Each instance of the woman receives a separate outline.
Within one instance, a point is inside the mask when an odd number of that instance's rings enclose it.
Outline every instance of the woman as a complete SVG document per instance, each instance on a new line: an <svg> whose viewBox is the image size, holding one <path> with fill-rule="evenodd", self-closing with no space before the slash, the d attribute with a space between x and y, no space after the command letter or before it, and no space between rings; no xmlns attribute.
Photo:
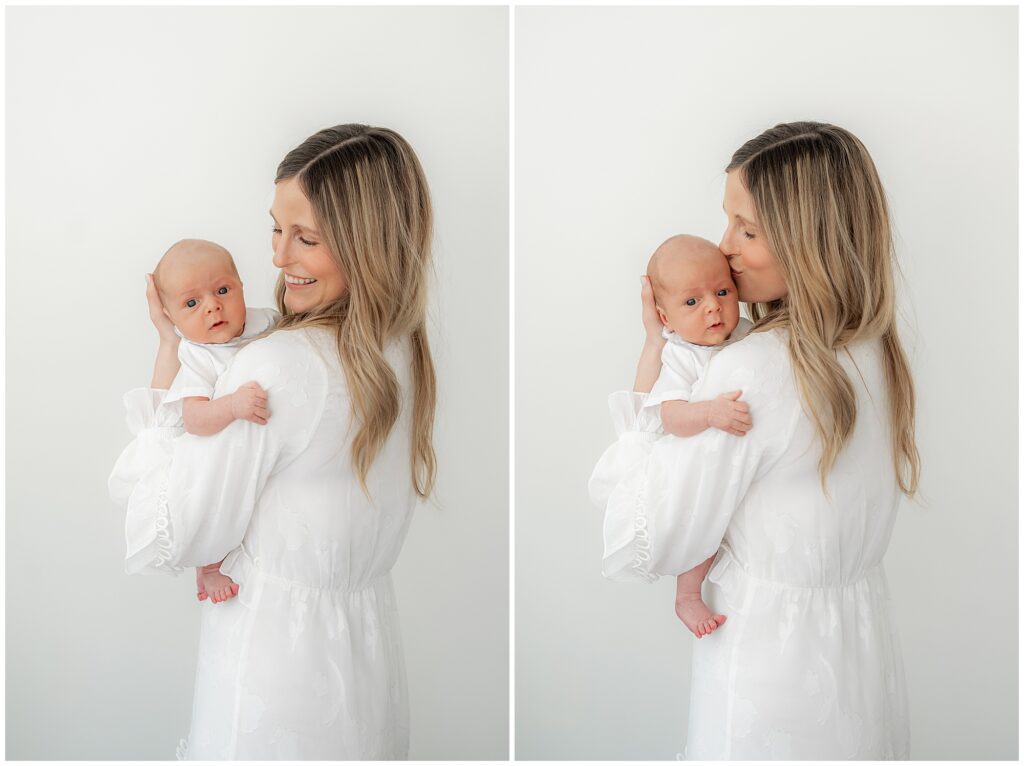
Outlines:
<svg viewBox="0 0 1024 766"><path fill-rule="evenodd" d="M896 332L892 249L886 199L870 156L853 134L831 125L803 122L776 126L740 147L728 165L724 207L729 219L720 247L729 260L740 299L748 302L754 327L747 337L723 349L713 359L693 398L700 401L739 388L754 423L744 437L710 429L690 439L640 432L635 415L656 375L662 337L648 286L643 295L647 341L638 370L636 393L620 392L609 399L620 438L603 456L591 481L592 497L606 509L604 571L611 578L650 581L661 575L680 575L715 554L705 590L707 606L729 619L694 648L687 757L693 759L909 759L907 703L902 660L882 563L902 494L915 494L919 469L914 437L914 398L911 374Z"/></svg>
<svg viewBox="0 0 1024 766"><path fill-rule="evenodd" d="M198 437L161 427L159 400L176 372L176 336L150 284L150 310L162 338L152 389L136 389L125 397L130 425L138 437L116 466L110 488L127 506L128 572L176 572L227 556L220 569L240 585L238 597L203 610L192 720L187 759L402 759L408 750L407 699L395 601L389 574L401 548L416 499L430 494L434 478L432 435L436 384L424 326L432 216L426 179L411 147L393 130L346 124L317 133L287 155L278 168L272 209L274 264L280 270L275 293L282 318L270 332L241 349L217 384L216 397L254 379L268 392L270 417L264 426L239 419L215 436Z"/></svg>

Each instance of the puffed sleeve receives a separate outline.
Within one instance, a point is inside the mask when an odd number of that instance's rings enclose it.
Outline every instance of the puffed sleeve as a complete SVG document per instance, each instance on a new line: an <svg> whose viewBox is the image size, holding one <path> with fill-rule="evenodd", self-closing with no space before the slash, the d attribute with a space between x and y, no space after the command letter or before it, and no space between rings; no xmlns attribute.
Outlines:
<svg viewBox="0 0 1024 766"><path fill-rule="evenodd" d="M215 362L210 352L198 345L182 339L178 348L178 358L181 365L169 389L164 401L164 405L189 397L201 397L212 398L218 374Z"/></svg>
<svg viewBox="0 0 1024 766"><path fill-rule="evenodd" d="M140 388L125 397L130 427L136 435L115 466L109 481L110 496L126 509L126 573L179 573L184 568L217 562L241 542L266 481L273 472L288 464L307 447L322 415L327 393L327 370L302 331L279 331L240 350L216 385L215 398L234 392L241 385L253 379L267 391L270 416L265 426L238 419L213 436L196 436L159 424L161 392Z"/></svg>
<svg viewBox="0 0 1024 766"><path fill-rule="evenodd" d="M654 408L666 401L689 401L692 394L692 390L699 376L700 370L699 362L689 350L669 341L663 348L661 358L662 366L658 377L645 401L643 407Z"/></svg>
<svg viewBox="0 0 1024 766"><path fill-rule="evenodd" d="M590 481L591 500L605 511L602 572L609 579L652 582L660 576L685 573L717 552L734 513L752 484L778 460L792 436L796 414L784 392L789 368L785 348L763 334L746 341L750 348L737 343L712 358L705 377L693 391L693 401L707 400L725 391L741 389L753 421L753 429L741 438L713 428L692 437L662 436L651 440L641 429L642 395L619 393L608 400L619 437L600 458Z"/></svg>

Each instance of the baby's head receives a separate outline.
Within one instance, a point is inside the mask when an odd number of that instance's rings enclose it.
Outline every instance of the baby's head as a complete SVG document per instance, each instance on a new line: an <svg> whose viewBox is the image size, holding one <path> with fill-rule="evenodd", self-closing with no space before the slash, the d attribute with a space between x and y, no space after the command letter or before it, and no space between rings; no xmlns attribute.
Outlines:
<svg viewBox="0 0 1024 766"><path fill-rule="evenodd" d="M242 334L245 325L246 311L241 281L230 253L221 246L204 240L187 239L174 244L162 257L153 273L153 277L167 315L185 338L198 343L224 343Z"/></svg>
<svg viewBox="0 0 1024 766"><path fill-rule="evenodd" d="M739 318L738 298L727 259L715 245L705 239L688 235L676 235L665 241L651 257L647 269L660 319L666 327L690 343L707 346L717 345L727 340L737 325Z"/></svg>

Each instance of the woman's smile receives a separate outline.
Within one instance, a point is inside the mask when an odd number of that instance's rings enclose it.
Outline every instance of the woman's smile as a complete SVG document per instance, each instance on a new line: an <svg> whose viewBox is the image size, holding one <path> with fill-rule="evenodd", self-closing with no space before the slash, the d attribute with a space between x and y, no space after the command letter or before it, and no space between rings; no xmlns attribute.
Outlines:
<svg viewBox="0 0 1024 766"><path fill-rule="evenodd" d="M285 272L284 276L285 280L285 284L289 287L298 288L305 287L318 281L314 278L300 277L294 276Z"/></svg>

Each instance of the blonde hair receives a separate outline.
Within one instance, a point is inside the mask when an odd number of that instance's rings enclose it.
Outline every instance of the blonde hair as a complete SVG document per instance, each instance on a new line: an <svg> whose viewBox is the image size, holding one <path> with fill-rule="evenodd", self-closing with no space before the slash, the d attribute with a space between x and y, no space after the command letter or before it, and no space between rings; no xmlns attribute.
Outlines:
<svg viewBox="0 0 1024 766"><path fill-rule="evenodd" d="M849 131L816 121L779 124L744 144L732 157L726 172L736 170L752 198L758 220L788 288L787 295L775 301L749 304L755 332L788 326L789 351L797 383L823 446L819 467L823 490L830 470L852 433L858 415L853 388L835 352L856 340L880 338L887 386L893 460L900 489L910 498L917 492L920 469L919 455L915 441L915 391L909 365L897 333L893 268L897 269L885 194L872 159L863 144Z"/></svg>
<svg viewBox="0 0 1024 766"><path fill-rule="evenodd" d="M291 313L284 304L285 289L283 274L278 277L274 295L282 316L273 330L316 326L333 328L349 387L352 412L359 427L352 444L352 464L365 493L367 474L398 418L401 406L398 378L384 356L385 343L394 338L408 338L412 348L413 402L411 424L411 474L416 493L425 499L432 492L437 466L432 437L436 398L435 374L426 331L426 308L432 236L432 209L425 175L411 146L394 130L357 124L345 124L322 130L288 153L279 165L275 183L294 178L311 205L319 233L349 285L345 293L336 300L302 313Z"/></svg>

